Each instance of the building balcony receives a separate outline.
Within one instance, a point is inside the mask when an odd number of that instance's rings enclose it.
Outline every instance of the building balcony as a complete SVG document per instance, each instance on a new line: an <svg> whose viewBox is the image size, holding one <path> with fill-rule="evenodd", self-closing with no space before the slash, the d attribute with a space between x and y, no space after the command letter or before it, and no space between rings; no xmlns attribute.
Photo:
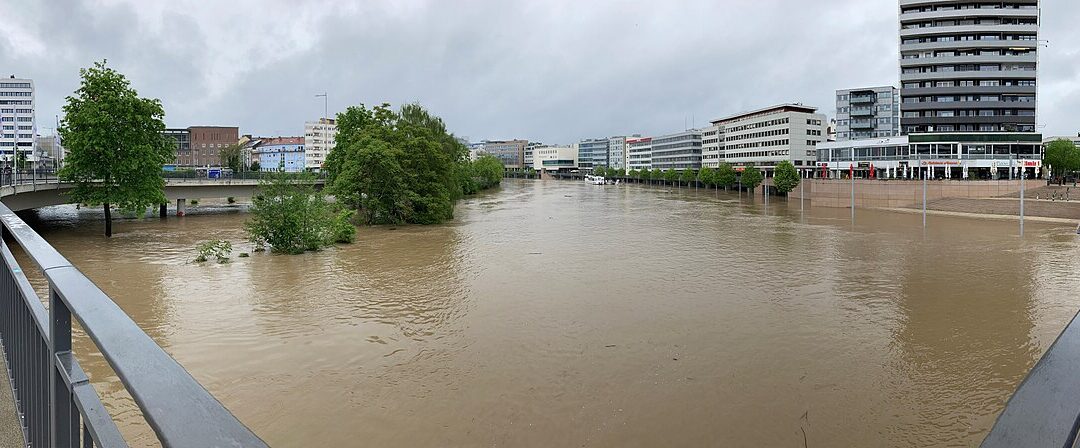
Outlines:
<svg viewBox="0 0 1080 448"><path fill-rule="evenodd" d="M860 116L873 116L873 107L862 107L858 108L852 107L849 114L853 117Z"/></svg>
<svg viewBox="0 0 1080 448"><path fill-rule="evenodd" d="M1011 48L1028 49L1037 49L1037 41L1033 40L997 40L995 41L964 41L942 42L913 43L909 44L901 43L900 48L901 53L916 51L932 50L969 49L1007 49Z"/></svg>
<svg viewBox="0 0 1080 448"><path fill-rule="evenodd" d="M924 102L902 103L902 111L929 110L950 110L969 109L973 110L980 109L1022 109L1035 110L1036 106L1036 102L1002 101L955 101L951 102Z"/></svg>
<svg viewBox="0 0 1080 448"><path fill-rule="evenodd" d="M990 18L1038 18L1038 8L1024 9L988 8L981 8L979 9L972 9L941 11L920 12L914 13L901 13L899 17L901 22L905 22L936 19ZM929 3L925 1L915 1L916 4L908 5L902 0L901 7L914 6Z"/></svg>
<svg viewBox="0 0 1080 448"><path fill-rule="evenodd" d="M1037 77L1037 71L1033 70L997 70L993 71L963 71L941 72L901 73L901 81L939 80L956 79L1034 79Z"/></svg>
<svg viewBox="0 0 1080 448"><path fill-rule="evenodd" d="M937 57L901 59L900 63L902 68L920 66L943 65L998 63L1038 63L1037 53L1032 52L1021 55L981 55L959 56L947 56Z"/></svg>
<svg viewBox="0 0 1080 448"><path fill-rule="evenodd" d="M1010 33L1038 33L1039 25L1001 24L995 25L969 25L947 26L930 27L908 28L900 30L900 37L904 38L920 36L963 35L986 33L997 33L1001 32ZM967 41L970 42L982 42L980 41Z"/></svg>
<svg viewBox="0 0 1080 448"><path fill-rule="evenodd" d="M872 94L865 95L861 95L851 94L849 100L851 104L859 104L872 103L876 101L876 96Z"/></svg>
<svg viewBox="0 0 1080 448"><path fill-rule="evenodd" d="M850 129L874 129L874 120L850 120Z"/></svg>
<svg viewBox="0 0 1080 448"><path fill-rule="evenodd" d="M902 88L902 96L907 97L930 95L965 95L988 94L1025 94L1036 95L1036 87L1032 86L954 86L952 87Z"/></svg>

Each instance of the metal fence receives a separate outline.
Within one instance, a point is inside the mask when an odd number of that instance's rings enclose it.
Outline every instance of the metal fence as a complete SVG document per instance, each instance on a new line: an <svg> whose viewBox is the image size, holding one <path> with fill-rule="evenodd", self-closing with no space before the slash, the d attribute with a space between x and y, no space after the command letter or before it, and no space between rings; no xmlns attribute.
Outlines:
<svg viewBox="0 0 1080 448"><path fill-rule="evenodd" d="M0 218L4 242L0 250L4 264L0 269L0 341L3 345L11 382L27 445L33 447L123 447L127 445L72 352L71 324L74 317L107 361L141 410L151 428L165 447L265 447L265 443L247 428L129 318L112 300L6 206L0 203ZM8 243L18 244L43 273L49 285L48 311L29 283L9 248Z"/></svg>

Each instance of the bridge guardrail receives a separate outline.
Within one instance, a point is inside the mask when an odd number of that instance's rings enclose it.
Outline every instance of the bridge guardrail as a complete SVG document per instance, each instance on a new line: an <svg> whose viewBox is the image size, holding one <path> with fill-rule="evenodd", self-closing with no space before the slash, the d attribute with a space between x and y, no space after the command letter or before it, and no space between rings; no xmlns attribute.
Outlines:
<svg viewBox="0 0 1080 448"><path fill-rule="evenodd" d="M1077 314L1017 388L981 445L984 448L997 448L1025 446L1038 447L1076 447L1080 425L1080 387L1076 387L1080 377L1080 320Z"/></svg>
<svg viewBox="0 0 1080 448"><path fill-rule="evenodd" d="M4 266L0 268L0 342L3 346L26 441L30 446L71 447L123 447L127 445L74 356L71 343L71 318L76 319L132 396L161 443L167 447L266 447L265 443L245 426L127 316L112 300L6 206L0 203L0 220L5 241L0 249ZM49 284L49 307L47 311L8 248L9 240L19 245L43 273Z"/></svg>

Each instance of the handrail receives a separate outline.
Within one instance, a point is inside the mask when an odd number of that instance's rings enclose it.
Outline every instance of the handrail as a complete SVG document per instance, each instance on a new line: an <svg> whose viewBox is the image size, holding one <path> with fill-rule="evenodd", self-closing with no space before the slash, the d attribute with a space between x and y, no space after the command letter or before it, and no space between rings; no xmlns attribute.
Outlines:
<svg viewBox="0 0 1080 448"><path fill-rule="evenodd" d="M247 428L154 341L111 299L5 205L0 202L0 223L7 237L20 246L41 269L49 283L50 301L47 320L43 321L43 306L22 274L4 243L2 255L8 267L5 276L14 276L24 305L20 305L10 296L13 291L5 291L4 305L27 315L41 333L34 337L25 337L27 322L9 322L1 331L19 325L15 339L40 346L43 339L47 350L23 350L46 356L41 360L33 356L11 352L23 349L21 345L13 345L8 334L2 334L9 358L32 366L8 365L14 370L19 368L25 384L47 385L46 403L38 403L31 412L20 402L27 432L41 433L43 423L48 431L43 436L50 446L79 446L79 422L82 422L82 439L100 446L126 446L73 355L71 345L71 318L77 320L117 375L164 446L171 447L266 447L265 443ZM47 368L37 367L40 360Z"/></svg>
<svg viewBox="0 0 1080 448"><path fill-rule="evenodd" d="M1077 439L1077 431L1080 425L1080 351L1080 313L1070 322L1017 388L981 445L985 448L1028 446L1049 447L1073 447Z"/></svg>

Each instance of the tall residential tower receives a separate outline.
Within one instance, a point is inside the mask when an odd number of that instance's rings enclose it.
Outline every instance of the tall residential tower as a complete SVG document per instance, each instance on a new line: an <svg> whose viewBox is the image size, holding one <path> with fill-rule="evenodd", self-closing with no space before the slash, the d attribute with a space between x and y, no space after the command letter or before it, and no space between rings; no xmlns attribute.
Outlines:
<svg viewBox="0 0 1080 448"><path fill-rule="evenodd" d="M36 133L34 83L29 79L15 78L13 74L10 78L0 79L0 125L3 129L0 133L0 158L10 164L14 159L15 148L29 160L35 160L33 153Z"/></svg>

